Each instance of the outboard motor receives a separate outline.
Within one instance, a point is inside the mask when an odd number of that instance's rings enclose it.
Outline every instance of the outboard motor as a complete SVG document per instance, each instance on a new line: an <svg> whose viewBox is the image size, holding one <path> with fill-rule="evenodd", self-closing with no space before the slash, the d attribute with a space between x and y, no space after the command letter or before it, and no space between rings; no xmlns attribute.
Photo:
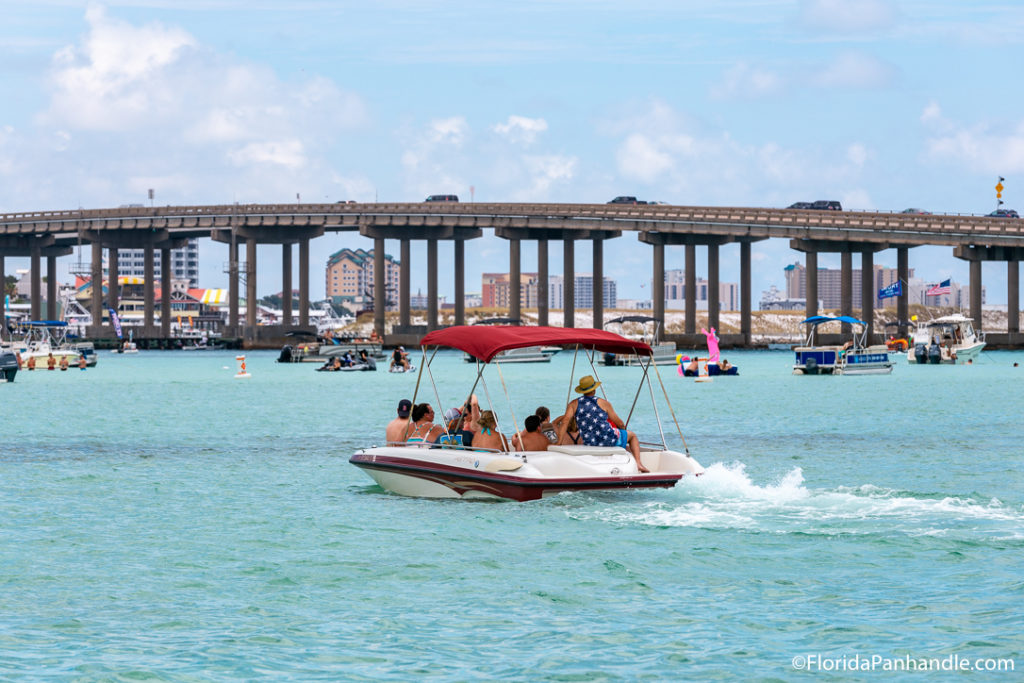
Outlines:
<svg viewBox="0 0 1024 683"><path fill-rule="evenodd" d="M279 357L276 362L283 363L288 363L292 362L292 345L285 345L281 350Z"/></svg>
<svg viewBox="0 0 1024 683"><path fill-rule="evenodd" d="M810 357L805 360L805 373L811 375L815 375L819 374L819 369L818 364L815 358Z"/></svg>
<svg viewBox="0 0 1024 683"><path fill-rule="evenodd" d="M928 361L927 355L928 356L927 350L924 344L919 344L915 346L914 353L915 359L918 364L926 364Z"/></svg>
<svg viewBox="0 0 1024 683"><path fill-rule="evenodd" d="M0 381L13 382L16 375L19 369L19 365L17 357L15 353L6 349L0 349Z"/></svg>
<svg viewBox="0 0 1024 683"><path fill-rule="evenodd" d="M929 362L935 364L941 364L941 350L938 344L932 343L928 350L928 354Z"/></svg>

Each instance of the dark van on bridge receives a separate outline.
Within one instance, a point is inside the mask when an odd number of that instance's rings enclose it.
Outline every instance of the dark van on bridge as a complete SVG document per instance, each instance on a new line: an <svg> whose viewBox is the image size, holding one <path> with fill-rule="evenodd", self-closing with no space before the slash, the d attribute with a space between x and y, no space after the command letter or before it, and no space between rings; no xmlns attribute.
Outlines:
<svg viewBox="0 0 1024 683"><path fill-rule="evenodd" d="M840 201L830 200L818 200L812 203L811 208L815 210L830 210L841 211L842 209Z"/></svg>
<svg viewBox="0 0 1024 683"><path fill-rule="evenodd" d="M458 196L453 194L438 194L434 195L431 195L426 198L425 202L458 202L459 200Z"/></svg>
<svg viewBox="0 0 1024 683"><path fill-rule="evenodd" d="M606 203L611 204L630 204L635 205L640 203L635 196L617 196L612 200Z"/></svg>

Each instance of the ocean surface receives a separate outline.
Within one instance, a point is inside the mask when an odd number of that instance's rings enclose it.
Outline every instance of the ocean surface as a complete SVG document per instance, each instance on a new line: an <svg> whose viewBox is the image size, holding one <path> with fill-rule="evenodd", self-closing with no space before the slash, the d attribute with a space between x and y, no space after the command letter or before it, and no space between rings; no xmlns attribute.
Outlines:
<svg viewBox="0 0 1024 683"><path fill-rule="evenodd" d="M985 352L974 366L909 366L902 359L889 377L794 377L788 352L726 352L741 374L701 384L658 369L691 453L708 471L669 490L573 494L527 503L407 499L384 492L347 460L356 449L379 443L400 398L412 398L419 373L318 373L313 364L276 364L276 351L247 353L248 380L235 380L235 352L142 352L134 356L101 352L98 366L85 371L23 373L0 389L0 680L508 680L553 681L865 678L863 658L908 659L1013 660L1017 674L973 673L971 680L1019 678L1024 667L1024 427L1024 353ZM478 392L482 406L496 408L506 431L541 404L559 414L576 379L593 371L564 351L550 363L489 369ZM447 408L468 393L476 370L457 353L440 353L431 368L437 395L425 376L417 398ZM597 367L618 413L628 414L641 370ZM646 439L661 437L645 391L630 424ZM680 437L662 398L659 416L670 447L681 448ZM924 680L917 671L889 675Z"/></svg>

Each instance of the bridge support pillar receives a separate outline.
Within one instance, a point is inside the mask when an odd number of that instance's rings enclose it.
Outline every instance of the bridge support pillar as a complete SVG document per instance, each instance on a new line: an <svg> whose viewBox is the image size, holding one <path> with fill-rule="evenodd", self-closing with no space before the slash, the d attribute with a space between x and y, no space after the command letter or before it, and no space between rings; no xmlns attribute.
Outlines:
<svg viewBox="0 0 1024 683"><path fill-rule="evenodd" d="M377 236L374 240L374 329L380 338L384 339L386 316L385 265L385 239Z"/></svg>
<svg viewBox="0 0 1024 683"><path fill-rule="evenodd" d="M229 327L233 336L240 336L239 321L239 302L240 294L238 250L237 237L233 230L230 238L229 247ZM162 298L163 302L162 307L162 319L169 315L169 308L167 302L168 293L165 291ZM163 251L161 251L162 267L163 267Z"/></svg>
<svg viewBox="0 0 1024 683"><path fill-rule="evenodd" d="M695 244L689 243L685 245L685 291L684 295L685 299L685 323L684 330L687 335L691 335L696 333L696 263Z"/></svg>
<svg viewBox="0 0 1024 683"><path fill-rule="evenodd" d="M540 239L537 244L538 274L537 292L538 318L538 326L549 326L549 301L548 297L549 283L548 264L549 260L548 253L548 241L545 239Z"/></svg>
<svg viewBox="0 0 1024 683"><path fill-rule="evenodd" d="M840 315L845 316L853 316L853 281L852 252L845 248L840 254L841 263L840 276ZM848 323L841 323L841 331L844 337L852 333L852 326Z"/></svg>
<svg viewBox="0 0 1024 683"><path fill-rule="evenodd" d="M284 329L289 328L293 326L292 317L292 243L286 243L282 245L282 319L281 323Z"/></svg>
<svg viewBox="0 0 1024 683"><path fill-rule="evenodd" d="M563 325L567 328L575 328L575 294L574 289L575 275L574 243L571 238L565 238L563 242Z"/></svg>
<svg viewBox="0 0 1024 683"><path fill-rule="evenodd" d="M432 238L427 240L427 265L428 287L427 316L427 323L428 331L432 331L438 329L438 243L437 239Z"/></svg>
<svg viewBox="0 0 1024 683"><path fill-rule="evenodd" d="M305 330L309 325L309 238L303 238L299 242L299 326Z"/></svg>
<svg viewBox="0 0 1024 683"><path fill-rule="evenodd" d="M1020 332L1020 311L1019 286L1020 260L1009 260L1007 263L1007 291L1008 313L1008 332L1012 335Z"/></svg>
<svg viewBox="0 0 1024 683"><path fill-rule="evenodd" d="M119 273L119 250L115 247L108 247L108 306L116 312L119 308L119 296L120 292ZM110 324L114 325L112 319Z"/></svg>
<svg viewBox="0 0 1024 683"><path fill-rule="evenodd" d="M898 333L900 338L905 338L908 333L909 307L909 248L905 246L897 247L897 275L898 279L901 284L901 293L897 298L897 309Z"/></svg>
<svg viewBox="0 0 1024 683"><path fill-rule="evenodd" d="M982 260L972 260L969 267L970 281L970 312L976 329L981 330L982 328Z"/></svg>
<svg viewBox="0 0 1024 683"><path fill-rule="evenodd" d="M739 242L739 332L743 337L743 344L750 345L754 333L751 323L753 294L751 290L751 242Z"/></svg>
<svg viewBox="0 0 1024 683"><path fill-rule="evenodd" d="M411 280L411 241L407 238L402 238L400 242L399 288L399 323L403 329L407 329L411 322L410 302Z"/></svg>
<svg viewBox="0 0 1024 683"><path fill-rule="evenodd" d="M593 298L592 303L593 320L592 327L595 329L603 329L604 301L603 278L603 240L599 237L593 240L592 262L593 260L592 285Z"/></svg>
<svg viewBox="0 0 1024 683"><path fill-rule="evenodd" d="M246 339L255 340L257 331L257 243L255 238L249 237L246 242Z"/></svg>
<svg viewBox="0 0 1024 683"><path fill-rule="evenodd" d="M862 319L866 324L868 345L873 337L874 329L873 321L874 315L874 304L877 294L875 287L874 268L873 261L874 251L864 251L861 256L862 270Z"/></svg>
<svg viewBox="0 0 1024 683"><path fill-rule="evenodd" d="M32 245L30 255L31 268L30 279L30 294L31 296L30 309L31 320L41 320L41 314L41 248L37 245Z"/></svg>
<svg viewBox="0 0 1024 683"><path fill-rule="evenodd" d="M91 281L92 293L91 312L93 323L89 333L93 338L102 337L103 298L102 293L102 245L98 240L91 243Z"/></svg>
<svg viewBox="0 0 1024 683"><path fill-rule="evenodd" d="M518 239L509 239L509 317L518 321L521 319L521 241Z"/></svg>
<svg viewBox="0 0 1024 683"><path fill-rule="evenodd" d="M818 255L816 251L808 250L805 254L806 263L805 264L805 294L806 298L805 307L805 317L809 318L818 314Z"/></svg>
<svg viewBox="0 0 1024 683"><path fill-rule="evenodd" d="M455 269L454 278L455 297L454 306L454 325L465 325L465 240L457 238L453 240L454 256L454 265Z"/></svg>
<svg viewBox="0 0 1024 683"><path fill-rule="evenodd" d="M9 329L6 322L6 284L5 261L5 255L0 251L0 332L5 332Z"/></svg>
<svg viewBox="0 0 1024 683"><path fill-rule="evenodd" d="M708 329L714 328L717 331L720 319L719 246L716 242L707 244L708 270Z"/></svg>
<svg viewBox="0 0 1024 683"><path fill-rule="evenodd" d="M171 290L172 290L172 279L173 269L171 259L171 248L161 248L160 252L161 266L161 288L162 292L161 301L161 338L168 339L171 335L171 321L173 314Z"/></svg>
<svg viewBox="0 0 1024 683"><path fill-rule="evenodd" d="M154 247L150 245L144 248L144 323L143 328L145 336L152 336L154 332L155 286L154 279L155 274L154 253Z"/></svg>
<svg viewBox="0 0 1024 683"><path fill-rule="evenodd" d="M60 314L58 311L58 290L56 256L52 254L47 254L47 315L50 320L56 320L60 318Z"/></svg>
<svg viewBox="0 0 1024 683"><path fill-rule="evenodd" d="M665 244L660 242L652 245L653 252L652 257L652 286L651 290L652 298L652 317L656 319L658 328L659 339L664 337L665 331Z"/></svg>

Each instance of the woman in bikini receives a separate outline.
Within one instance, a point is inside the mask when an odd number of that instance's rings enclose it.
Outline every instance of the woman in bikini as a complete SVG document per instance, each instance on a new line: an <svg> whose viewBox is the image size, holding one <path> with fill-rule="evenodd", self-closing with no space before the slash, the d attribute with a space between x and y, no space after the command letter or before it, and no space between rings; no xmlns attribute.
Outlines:
<svg viewBox="0 0 1024 683"><path fill-rule="evenodd" d="M473 448L489 449L501 451L508 451L509 447L506 438L497 429L496 420L492 411L488 410L481 411L480 417L477 422L480 428L480 432L473 437Z"/></svg>
<svg viewBox="0 0 1024 683"><path fill-rule="evenodd" d="M430 404L423 403L415 406L412 411L410 427L406 439L406 443L429 443L435 441L440 434L444 431L441 426L434 424L434 412Z"/></svg>

